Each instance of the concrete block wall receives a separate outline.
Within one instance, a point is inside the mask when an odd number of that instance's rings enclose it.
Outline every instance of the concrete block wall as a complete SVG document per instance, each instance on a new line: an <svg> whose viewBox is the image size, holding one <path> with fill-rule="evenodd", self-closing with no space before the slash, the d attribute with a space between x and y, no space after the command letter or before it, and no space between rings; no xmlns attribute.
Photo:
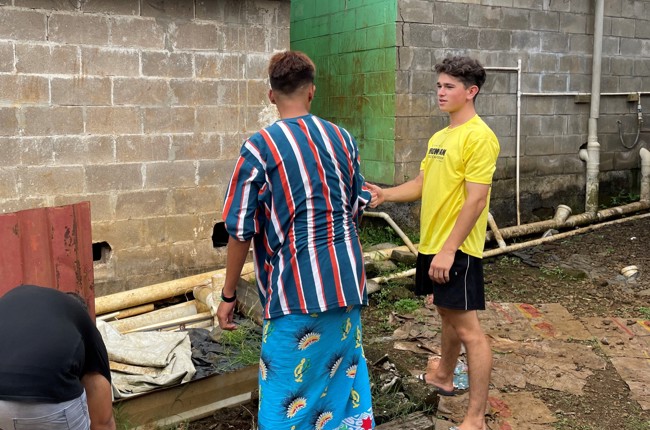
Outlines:
<svg viewBox="0 0 650 430"><path fill-rule="evenodd" d="M4 212L90 200L94 243L98 244L95 278L97 296L133 288L224 266L225 250L213 250L211 238L214 222L219 221L225 189L243 139L263 126L272 111L266 99L267 88L266 67L273 50L289 49L290 1L284 0L185 0L173 2L134 0L109 1L101 0L7 0L0 3L0 210Z"/></svg>
<svg viewBox="0 0 650 430"><path fill-rule="evenodd" d="M325 1L293 0L291 15L291 48L307 52L317 65L316 92L311 112L344 126L356 139L360 149L362 169L366 179L382 183L393 181L395 165L394 137L395 119L395 97L394 90L396 69L394 52L396 40L395 26L397 7L396 0L331 0Z"/></svg>
<svg viewBox="0 0 650 430"><path fill-rule="evenodd" d="M516 67L518 58L522 61L522 91L526 93L570 92L591 92L591 80L594 15L594 2L590 0L555 1L541 0L466 0L398 0L395 150L395 183L401 183L417 174L427 141L433 132L446 125L446 118L436 107L434 65L449 55L461 54L476 57L487 67ZM522 221L547 216L557 204L569 204L577 214L584 210L585 165L578 159L578 150L586 141L590 103L577 103L574 96L522 96L521 155L520 161ZM601 91L605 93L650 91L650 2L646 0L606 0L605 11ZM492 195L492 208L501 226L515 222L516 112L516 73L505 71L488 71L488 80L477 100L477 109L499 136L502 148ZM650 133L642 131L640 143L630 151L620 143L617 121L621 121L626 144L631 145L636 134L636 103L627 101L627 96L604 96L601 100L598 134L601 145L601 202L608 203L608 194L638 190L639 148L650 146ZM649 100L644 110L645 125L649 123L650 98L642 96L642 101Z"/></svg>

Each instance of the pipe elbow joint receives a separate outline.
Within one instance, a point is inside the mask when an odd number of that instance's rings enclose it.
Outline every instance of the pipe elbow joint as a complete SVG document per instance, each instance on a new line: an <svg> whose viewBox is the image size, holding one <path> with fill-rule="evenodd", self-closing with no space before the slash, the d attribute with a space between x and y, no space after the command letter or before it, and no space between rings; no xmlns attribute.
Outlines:
<svg viewBox="0 0 650 430"><path fill-rule="evenodd" d="M589 158L589 155L587 149L580 149L578 153L579 159L583 161L583 162L587 162Z"/></svg>

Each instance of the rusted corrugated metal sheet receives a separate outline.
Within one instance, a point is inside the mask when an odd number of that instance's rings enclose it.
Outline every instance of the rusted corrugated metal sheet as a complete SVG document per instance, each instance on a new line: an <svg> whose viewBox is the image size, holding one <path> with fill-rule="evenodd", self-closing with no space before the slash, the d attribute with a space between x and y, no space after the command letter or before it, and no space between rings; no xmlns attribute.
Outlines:
<svg viewBox="0 0 650 430"><path fill-rule="evenodd" d="M85 298L89 306L90 313L94 318L94 282L90 206L89 201L58 207L32 209L8 214L0 214L0 296L20 284L30 284L53 288L67 292L77 292Z"/></svg>

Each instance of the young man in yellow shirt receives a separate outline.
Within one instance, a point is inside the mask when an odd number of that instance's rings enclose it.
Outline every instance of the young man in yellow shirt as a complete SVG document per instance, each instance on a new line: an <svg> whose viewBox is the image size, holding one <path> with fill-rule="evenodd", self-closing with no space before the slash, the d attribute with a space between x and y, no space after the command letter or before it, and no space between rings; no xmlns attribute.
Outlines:
<svg viewBox="0 0 650 430"><path fill-rule="evenodd" d="M469 371L469 406L463 421L455 430L486 430L485 413L492 362L490 345L479 323L477 311L485 309L482 261L491 185L499 150L499 143L494 133L475 112L474 101L486 78L485 70L477 61L467 57L452 57L435 66L437 74L437 99L440 110L449 114L449 125L432 136L417 177L399 186L383 189L367 184L376 195L370 206L375 207L385 201L408 202L421 199L420 239L416 278L416 294L433 294L433 301L442 319L442 335L441 358L436 368L430 367L418 378L434 386L440 395L454 395L453 376L462 343L466 348Z"/></svg>

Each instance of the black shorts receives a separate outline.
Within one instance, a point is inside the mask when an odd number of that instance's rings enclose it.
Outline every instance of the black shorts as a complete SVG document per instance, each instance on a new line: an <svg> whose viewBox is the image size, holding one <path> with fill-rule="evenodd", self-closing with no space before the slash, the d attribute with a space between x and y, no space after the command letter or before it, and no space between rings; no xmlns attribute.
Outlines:
<svg viewBox="0 0 650 430"><path fill-rule="evenodd" d="M435 283L429 276L429 268L434 255L418 254L416 267L415 290L417 295L434 294L433 303L437 306L444 308L460 310L485 310L484 280L482 263L481 259L464 253L460 250L456 252L454 262L450 270L450 278L449 282L442 284Z"/></svg>

